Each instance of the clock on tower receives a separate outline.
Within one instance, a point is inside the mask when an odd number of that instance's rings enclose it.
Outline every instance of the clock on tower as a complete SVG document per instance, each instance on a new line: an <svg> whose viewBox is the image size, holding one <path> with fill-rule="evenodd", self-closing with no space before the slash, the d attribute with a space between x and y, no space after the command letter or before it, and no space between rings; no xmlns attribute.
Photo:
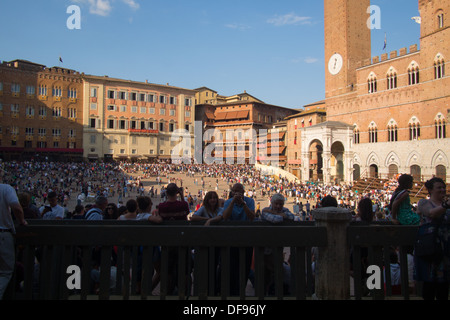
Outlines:
<svg viewBox="0 0 450 320"><path fill-rule="evenodd" d="M338 53L335 53L330 59L328 65L328 69L329 73L333 75L337 75L341 70L343 65L343 60L342 56Z"/></svg>

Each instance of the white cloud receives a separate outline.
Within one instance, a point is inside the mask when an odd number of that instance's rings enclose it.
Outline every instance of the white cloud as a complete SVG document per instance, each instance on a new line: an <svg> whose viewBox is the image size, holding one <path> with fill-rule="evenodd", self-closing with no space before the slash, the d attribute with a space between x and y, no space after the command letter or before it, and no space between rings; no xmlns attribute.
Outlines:
<svg viewBox="0 0 450 320"><path fill-rule="evenodd" d="M113 7L112 6L112 2L115 0L73 0L71 1L80 4L84 4L89 6L89 12L92 14L103 16L108 16L112 11ZM135 0L120 0L124 3L130 7L131 9L136 10L140 8L140 4Z"/></svg>
<svg viewBox="0 0 450 320"><path fill-rule="evenodd" d="M247 30L251 28L250 26L242 24L236 23L229 23L231 24L226 24L225 27L227 28L239 30Z"/></svg>
<svg viewBox="0 0 450 320"><path fill-rule="evenodd" d="M312 64L318 62L318 59L316 58L309 57L305 59L304 58L304 62L308 64Z"/></svg>
<svg viewBox="0 0 450 320"><path fill-rule="evenodd" d="M81 4L88 4L89 6L89 12L92 14L103 16L107 16L111 13L112 7L110 1L111 0L72 0L73 2Z"/></svg>
<svg viewBox="0 0 450 320"><path fill-rule="evenodd" d="M280 16L278 15L273 18L267 20L267 23L272 24L276 26L295 25L300 25L311 24L311 19L313 18L309 17L299 16L294 13L290 13Z"/></svg>
<svg viewBox="0 0 450 320"><path fill-rule="evenodd" d="M319 61L319 59L311 57L305 57L307 58L301 57L299 58L297 58L291 59L291 62L296 64L300 63L313 64Z"/></svg>
<svg viewBox="0 0 450 320"><path fill-rule="evenodd" d="M134 0L121 0L126 4L132 9L136 10L140 8L140 4L138 3Z"/></svg>
<svg viewBox="0 0 450 320"><path fill-rule="evenodd" d="M111 13L112 7L109 0L89 0L90 6L90 13L99 15L103 16L107 16Z"/></svg>

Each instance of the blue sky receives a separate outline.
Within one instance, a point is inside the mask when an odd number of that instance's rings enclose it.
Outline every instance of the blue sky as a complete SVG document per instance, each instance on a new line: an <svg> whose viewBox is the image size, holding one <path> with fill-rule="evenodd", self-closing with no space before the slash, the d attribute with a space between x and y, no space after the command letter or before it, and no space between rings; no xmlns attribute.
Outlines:
<svg viewBox="0 0 450 320"><path fill-rule="evenodd" d="M297 108L324 99L325 86L324 35L323 0L315 0L135 0L0 0L0 60L25 59L51 67L60 65L59 56L64 60L62 66L89 74L165 84L191 89L206 86L224 95L231 95L245 91L267 103L290 108ZM381 10L381 30L372 30L372 55L381 55L386 32L388 40L387 52L419 43L420 26L410 19L418 14L418 0L372 0L372 5L378 5ZM72 15L66 12L69 5L78 5L81 11L81 30L69 30L66 21Z"/></svg>

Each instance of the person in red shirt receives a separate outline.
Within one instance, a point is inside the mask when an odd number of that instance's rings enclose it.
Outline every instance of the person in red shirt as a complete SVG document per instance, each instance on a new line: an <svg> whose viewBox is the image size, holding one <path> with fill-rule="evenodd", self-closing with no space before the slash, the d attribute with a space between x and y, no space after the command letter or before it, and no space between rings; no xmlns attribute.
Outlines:
<svg viewBox="0 0 450 320"><path fill-rule="evenodd" d="M188 203L184 200L183 188L179 188L175 183L170 183L166 189L167 200L164 202L159 204L158 211L158 215L165 221L178 220L182 220L186 221L189 213L190 213ZM167 250L168 256L168 267L167 265L168 275L167 294L170 295L174 293L175 288L177 285L178 273L181 272L185 274L187 287L190 282L188 278L190 273L188 269L189 263L186 263L186 270L180 270L178 265L179 255L178 247L162 247L162 250ZM186 252L185 261L188 261L189 255L187 251ZM181 200L177 199L180 194ZM186 292L191 289L186 288ZM180 287L177 291L181 291Z"/></svg>
<svg viewBox="0 0 450 320"><path fill-rule="evenodd" d="M190 212L188 203L185 201L184 196L183 188L179 188L175 183L170 183L166 189L167 200L164 202L159 204L158 210L159 214L163 220L186 220ZM178 200L178 195L180 195L181 200Z"/></svg>

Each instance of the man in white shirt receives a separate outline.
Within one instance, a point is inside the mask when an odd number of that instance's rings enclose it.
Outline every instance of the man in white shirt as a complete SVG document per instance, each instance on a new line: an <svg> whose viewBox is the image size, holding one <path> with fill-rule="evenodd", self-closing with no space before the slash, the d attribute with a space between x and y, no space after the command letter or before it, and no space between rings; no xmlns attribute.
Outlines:
<svg viewBox="0 0 450 320"><path fill-rule="evenodd" d="M51 191L48 195L47 201L48 199L49 205L50 206L43 206L40 208L40 212L43 219L48 220L56 220L63 219L64 217L64 208L60 206L57 202L57 196L56 192Z"/></svg>
<svg viewBox="0 0 450 320"><path fill-rule="evenodd" d="M10 185L4 184L0 184L0 301L3 297L3 295L13 275L15 263L15 247L13 234L15 234L15 228L13 219L10 210L11 209L18 223L25 225L27 224L24 218L24 213L15 191Z"/></svg>

